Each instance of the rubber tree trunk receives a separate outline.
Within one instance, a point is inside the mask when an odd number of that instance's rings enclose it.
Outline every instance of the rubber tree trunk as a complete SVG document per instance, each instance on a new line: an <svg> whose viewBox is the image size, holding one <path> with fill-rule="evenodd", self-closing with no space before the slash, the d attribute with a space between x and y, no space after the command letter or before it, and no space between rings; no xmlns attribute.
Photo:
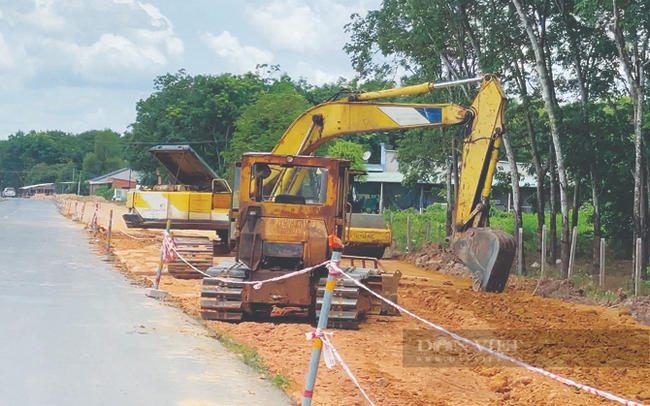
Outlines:
<svg viewBox="0 0 650 406"><path fill-rule="evenodd" d="M546 59L542 45L536 36L535 31L526 12L523 7L522 0L511 0L516 9L521 23L524 27L535 55L537 76L542 90L542 94L546 113L548 117L555 154L555 159L557 170L559 184L560 200L560 205L562 221L562 233L561 237L562 251L562 276L567 278L568 272L570 243L569 234L568 209L567 180L562 152L560 128L556 114L556 109L553 84L549 79L549 69L547 68Z"/></svg>
<svg viewBox="0 0 650 406"><path fill-rule="evenodd" d="M447 165L446 188L447 213L446 220L446 236L451 236L453 231L452 232L453 220L453 212L454 202L452 196L453 196L452 185L452 177L453 167L452 163L454 161L450 158L447 158Z"/></svg>
<svg viewBox="0 0 650 406"><path fill-rule="evenodd" d="M550 264L555 265L558 257L557 248L557 229L556 225L557 203L556 193L557 195L557 176L556 176L554 159L552 157L552 145L551 147L550 156L551 161L550 176L550 200L549 233L549 243L550 247L548 261Z"/></svg>
<svg viewBox="0 0 650 406"><path fill-rule="evenodd" d="M581 133L586 145L587 150L589 155L596 158L595 150L590 129L589 106L589 95L587 83L583 68L579 46L580 36L573 27L575 22L571 13L563 13L563 19L568 39L569 48L572 58L580 95L581 117ZM589 175L592 192L592 202L594 210L592 219L593 225L593 247L592 264L593 262L592 274L596 275L600 273L600 264L601 256L600 252L601 246L600 240L601 236L601 227L599 194L600 190L598 169L596 161L593 159L589 161ZM577 225L577 219L574 223Z"/></svg>
<svg viewBox="0 0 650 406"><path fill-rule="evenodd" d="M572 207L571 226L572 229L578 225L578 221L580 202L580 178L576 177L574 188Z"/></svg>
<svg viewBox="0 0 650 406"><path fill-rule="evenodd" d="M536 191L537 195L536 209L537 225L537 252L541 254L542 248L542 229L545 223L545 201L546 199L544 187L544 180L549 167L543 167L537 143L537 138L533 122L531 115L530 98L528 94L526 79L524 75L525 68L524 64L525 58L523 52L519 51L519 61L513 61L513 69L515 78L523 104L526 127L526 131L529 142L537 179ZM520 62L523 66L518 66Z"/></svg>
<svg viewBox="0 0 650 406"><path fill-rule="evenodd" d="M523 227L523 223L521 205L521 197L519 185L519 175L512 147L509 138L508 132L504 130L502 137L505 148L510 170L510 174L513 202L515 238L517 241L517 247L523 246L523 241L519 242L519 234L518 230ZM517 255L517 262L521 257L522 263L517 265L521 265L522 275L527 275L525 264L525 250L519 255Z"/></svg>
<svg viewBox="0 0 650 406"><path fill-rule="evenodd" d="M644 62L638 59L639 52L638 41L627 43L623 30L620 26L620 11L616 0L612 0L613 9L613 23L610 27L616 46L620 65L624 73L625 79L633 105L633 120L635 140L634 196L633 201L634 243L638 237L642 239L642 247L647 246L647 238L644 231L645 219L642 213L643 185L642 154L643 132L643 106L645 86ZM646 276L645 272L646 264L642 264L642 273ZM646 36L643 40L649 40Z"/></svg>

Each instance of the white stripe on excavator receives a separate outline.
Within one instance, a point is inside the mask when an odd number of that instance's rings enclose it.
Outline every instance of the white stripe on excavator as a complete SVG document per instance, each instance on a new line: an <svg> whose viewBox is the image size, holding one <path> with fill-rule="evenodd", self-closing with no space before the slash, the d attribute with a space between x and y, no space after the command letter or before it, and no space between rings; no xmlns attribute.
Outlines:
<svg viewBox="0 0 650 406"><path fill-rule="evenodd" d="M426 117L419 113L415 108L407 107L385 106L380 106L379 109L388 116L399 125L402 126L428 124L429 122Z"/></svg>

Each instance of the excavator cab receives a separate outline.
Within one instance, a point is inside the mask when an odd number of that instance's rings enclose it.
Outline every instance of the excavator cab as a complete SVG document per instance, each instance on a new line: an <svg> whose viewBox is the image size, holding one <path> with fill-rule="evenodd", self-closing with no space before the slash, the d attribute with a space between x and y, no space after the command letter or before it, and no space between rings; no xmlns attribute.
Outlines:
<svg viewBox="0 0 650 406"><path fill-rule="evenodd" d="M204 278L201 305L203 319L228 320L263 319L275 316L297 315L318 316L328 270L323 265L332 255L327 238L333 234L345 242L348 218L349 161L333 158L249 153L242 156L238 210L235 224L237 241L236 260L207 269L209 274L220 278ZM358 328L360 321L369 314L398 314L381 304L379 300L347 279L341 276L334 298L330 315L330 327ZM389 274L381 270L375 259L358 257L346 258L351 265L343 269L349 275L365 284L378 294L396 300L397 283L401 274ZM311 272L264 284L258 289L242 281L262 281L279 277L301 269L314 267Z"/></svg>

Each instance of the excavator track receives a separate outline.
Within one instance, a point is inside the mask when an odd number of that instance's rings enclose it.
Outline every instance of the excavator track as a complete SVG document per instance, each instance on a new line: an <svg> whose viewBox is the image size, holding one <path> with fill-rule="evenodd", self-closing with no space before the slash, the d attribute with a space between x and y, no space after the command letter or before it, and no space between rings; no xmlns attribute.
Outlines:
<svg viewBox="0 0 650 406"><path fill-rule="evenodd" d="M208 237L192 236L174 236L173 239L176 245L176 250L182 257L196 268L204 272L213 265L213 242ZM180 259L172 262L167 265L168 272L176 279L198 279L203 278L206 276L193 269Z"/></svg>
<svg viewBox="0 0 650 406"><path fill-rule="evenodd" d="M203 279L200 304L202 318L206 320L235 321L241 321L244 313L242 303L242 294L244 286L243 282L247 276L247 270L239 265L234 263L223 266L215 267L207 270L208 274L221 278L207 277Z"/></svg>

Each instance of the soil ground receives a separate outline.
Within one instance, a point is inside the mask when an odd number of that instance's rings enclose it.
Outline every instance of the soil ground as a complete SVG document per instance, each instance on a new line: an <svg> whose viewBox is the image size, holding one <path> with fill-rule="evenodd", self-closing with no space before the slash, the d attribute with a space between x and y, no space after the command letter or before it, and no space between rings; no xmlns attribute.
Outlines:
<svg viewBox="0 0 650 406"><path fill-rule="evenodd" d="M557 282L539 282L512 278L504 294L477 293L472 291L463 269L448 253L433 253L426 260L436 262L415 264L396 260L383 261L384 267L390 271L399 269L403 274L398 293L400 304L424 318L445 328L467 335L478 330L489 330L492 338L511 341L526 338L533 342L536 335L554 333L576 334L571 345L555 347L556 343L547 341L510 350L510 354L521 360L577 381L641 403L650 404L649 328L635 320L623 297L615 304L583 304L549 297L563 286L546 286ZM471 365L463 367L406 367L403 343L405 334L412 330L425 330L425 326L405 315L397 317L372 317L357 331L336 330L331 340L376 405L394 406L427 405L601 405L608 401L523 369L502 364L477 364L481 359L472 350L461 349L449 354L454 357L469 359ZM286 390L295 402L300 402L312 345L303 334L313 330L308 323L235 323L207 322L208 327L222 334L228 334L240 343L255 348L271 371L286 376L290 382ZM109 209L114 211L113 237L111 243L113 253L127 275L149 285L156 274L161 231L127 230L120 216L127 209L116 204L100 203L99 225L107 225ZM314 399L314 405L365 405L362 396L337 365L329 371L321 362ZM160 285L183 310L192 315L198 315L200 281L174 279L165 272ZM88 223L92 216L92 204L87 202L83 222ZM604 361L599 353L604 344L608 351L608 358ZM641 346L625 345L635 337L640 338ZM569 286L569 297L576 296ZM530 293L537 286L536 296ZM103 248L103 239L97 247Z"/></svg>

